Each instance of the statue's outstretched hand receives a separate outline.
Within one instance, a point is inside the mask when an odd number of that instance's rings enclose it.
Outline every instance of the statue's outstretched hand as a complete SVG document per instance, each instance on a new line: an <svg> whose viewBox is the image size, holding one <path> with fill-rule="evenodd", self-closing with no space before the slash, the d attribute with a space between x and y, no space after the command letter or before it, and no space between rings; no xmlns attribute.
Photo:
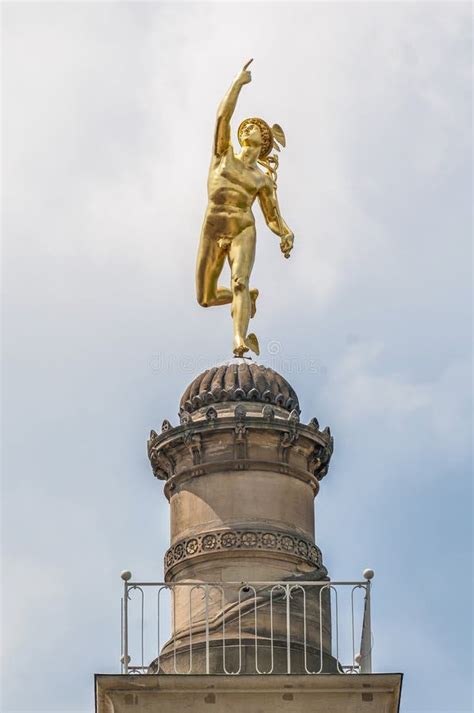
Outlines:
<svg viewBox="0 0 474 713"><path fill-rule="evenodd" d="M285 258L289 258L292 248L293 250L294 236L292 232L281 237L280 242L280 248Z"/></svg>
<svg viewBox="0 0 474 713"><path fill-rule="evenodd" d="M247 68L251 63L254 59L250 59L244 66L240 73L236 76L236 83L242 86L251 82L252 78L251 73Z"/></svg>

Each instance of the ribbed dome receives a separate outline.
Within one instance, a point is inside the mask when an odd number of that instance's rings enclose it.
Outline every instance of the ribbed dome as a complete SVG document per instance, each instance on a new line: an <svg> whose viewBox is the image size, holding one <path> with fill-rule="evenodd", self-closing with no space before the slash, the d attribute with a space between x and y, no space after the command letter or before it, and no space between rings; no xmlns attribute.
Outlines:
<svg viewBox="0 0 474 713"><path fill-rule="evenodd" d="M294 390L282 376L269 367L242 359L235 359L221 365L209 368L194 379L185 391L180 402L180 413L187 412L192 412L208 404L229 401L253 401L277 405L289 411L296 410L300 412L298 398Z"/></svg>

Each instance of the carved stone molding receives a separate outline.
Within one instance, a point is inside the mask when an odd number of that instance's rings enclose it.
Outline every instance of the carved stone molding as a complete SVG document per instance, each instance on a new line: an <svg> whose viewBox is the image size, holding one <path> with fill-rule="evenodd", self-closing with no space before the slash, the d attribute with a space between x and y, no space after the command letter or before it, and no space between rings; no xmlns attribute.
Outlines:
<svg viewBox="0 0 474 713"><path fill-rule="evenodd" d="M174 457L171 453L171 448L168 446L160 446L158 434L152 429L147 445L148 456L155 476L160 479L167 480L173 476L175 472L176 462ZM166 433L169 429L164 429Z"/></svg>
<svg viewBox="0 0 474 713"><path fill-rule="evenodd" d="M187 538L178 542L167 551L164 559L165 573L176 564L210 552L222 551L258 551L277 552L295 556L317 568L323 568L321 551L314 543L305 538L273 530L262 530L240 529L238 530L226 530L207 532Z"/></svg>
<svg viewBox="0 0 474 713"><path fill-rule="evenodd" d="M202 455L201 449L202 445L202 437L200 433L196 433L190 430L186 430L183 436L183 442L189 450L193 459L193 465L198 465L201 463Z"/></svg>
<svg viewBox="0 0 474 713"><path fill-rule="evenodd" d="M320 481L327 474L331 457L333 452L334 444L333 438L330 434L329 428L325 432L328 438L326 445L317 445L314 449L308 460L308 470Z"/></svg>

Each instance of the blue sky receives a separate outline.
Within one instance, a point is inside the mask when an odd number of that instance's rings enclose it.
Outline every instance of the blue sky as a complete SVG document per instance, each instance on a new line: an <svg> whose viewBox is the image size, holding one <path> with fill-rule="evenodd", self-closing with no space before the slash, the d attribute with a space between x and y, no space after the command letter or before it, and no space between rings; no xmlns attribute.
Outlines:
<svg viewBox="0 0 474 713"><path fill-rule="evenodd" d="M227 309L203 310L194 301L194 263L206 196L206 180L216 106L245 59L254 57L252 84L244 89L233 126L249 114L282 124L288 137L278 177L281 212L296 235L291 261L282 260L276 239L257 216L258 246L253 282L262 291L255 326L262 348L262 360L279 368L298 392L305 422L314 415L335 434L336 452L317 501L317 537L333 579L356 579L367 565L374 568L375 669L405 672L401 713L465 713L472 710L471 351L471 23L468 3L262 3L183 4L99 3L3 3L3 409L3 708L4 713L89 712L93 709L93 672L118 672L120 571L128 567L139 579L160 579L168 537L168 505L146 459L146 438L166 417L176 424L179 395L197 372L229 356L231 324Z"/></svg>

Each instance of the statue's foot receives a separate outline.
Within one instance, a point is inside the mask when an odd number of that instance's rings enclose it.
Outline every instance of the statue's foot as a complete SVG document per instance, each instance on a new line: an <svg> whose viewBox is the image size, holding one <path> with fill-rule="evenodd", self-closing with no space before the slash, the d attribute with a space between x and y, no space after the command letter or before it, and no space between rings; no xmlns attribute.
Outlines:
<svg viewBox="0 0 474 713"><path fill-rule="evenodd" d="M257 336L253 333L250 334L246 336L246 343L252 352L253 352L258 356L260 353L259 344Z"/></svg>
<svg viewBox="0 0 474 713"><path fill-rule="evenodd" d="M256 312L256 301L259 295L259 290L255 288L250 290L251 307L251 311L250 315L252 319L255 316Z"/></svg>
<svg viewBox="0 0 474 713"><path fill-rule="evenodd" d="M249 351L249 346L247 346L246 342L244 339L235 337L234 342L234 347L233 352L234 356L238 357L242 357L245 353Z"/></svg>

